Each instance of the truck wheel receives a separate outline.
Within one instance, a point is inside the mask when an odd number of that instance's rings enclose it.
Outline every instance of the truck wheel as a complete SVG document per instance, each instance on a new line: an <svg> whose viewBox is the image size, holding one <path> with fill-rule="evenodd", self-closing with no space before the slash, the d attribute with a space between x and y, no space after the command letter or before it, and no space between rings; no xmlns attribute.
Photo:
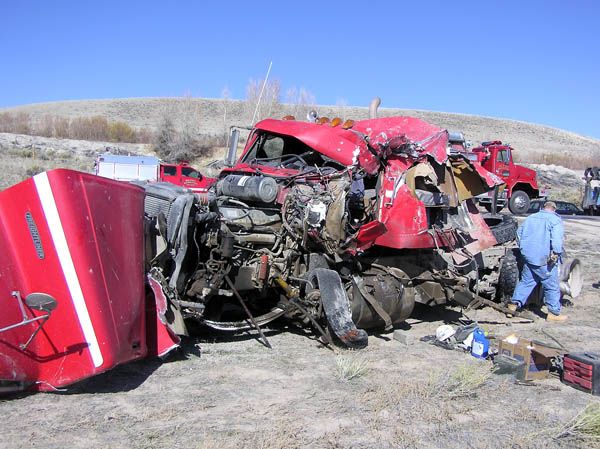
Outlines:
<svg viewBox="0 0 600 449"><path fill-rule="evenodd" d="M521 190L518 190L513 192L510 198L509 203L509 209L512 213L516 215L520 215L526 213L530 206L530 199L527 193Z"/></svg>
<svg viewBox="0 0 600 449"><path fill-rule="evenodd" d="M490 229L497 241L497 244L502 244L516 239L518 226L515 218L508 215L501 215L503 216L489 217L484 217L484 220Z"/></svg>
<svg viewBox="0 0 600 449"><path fill-rule="evenodd" d="M519 249L515 248L508 248L501 263L496 294L496 299L503 303L508 303L511 299L520 275L518 260Z"/></svg>
<svg viewBox="0 0 600 449"><path fill-rule="evenodd" d="M561 295L568 295L572 298L577 298L581 293L583 286L583 273L580 260L579 259L567 259L560 267L560 285Z"/></svg>

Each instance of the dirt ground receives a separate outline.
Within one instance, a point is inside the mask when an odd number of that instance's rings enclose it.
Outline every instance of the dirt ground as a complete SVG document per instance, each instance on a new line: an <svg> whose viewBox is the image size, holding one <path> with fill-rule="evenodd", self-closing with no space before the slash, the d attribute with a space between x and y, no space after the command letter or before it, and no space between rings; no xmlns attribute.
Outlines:
<svg viewBox="0 0 600 449"><path fill-rule="evenodd" d="M564 385L555 377L527 385L515 384L513 377L490 374L490 364L458 351L449 351L418 340L445 322L456 323L461 309L418 309L403 331L410 337L407 345L393 339L391 334L370 336L368 348L360 351L330 350L320 345L310 331L281 323L266 332L274 349L265 348L252 334L233 336L221 335L186 341L181 352L167 361L145 360L123 366L69 388L67 392L28 394L1 400L0 448L220 448L519 448L594 447L594 442L557 437L563 427L589 403L599 399ZM565 310L571 319L566 323L550 324L541 319L526 325L487 308L466 312L469 317L477 320L495 337L512 333L550 342L550 335L570 350L600 351L600 306L598 299L600 284L600 221L588 218L565 219L569 253L582 261L585 271L585 288L573 307Z"/></svg>

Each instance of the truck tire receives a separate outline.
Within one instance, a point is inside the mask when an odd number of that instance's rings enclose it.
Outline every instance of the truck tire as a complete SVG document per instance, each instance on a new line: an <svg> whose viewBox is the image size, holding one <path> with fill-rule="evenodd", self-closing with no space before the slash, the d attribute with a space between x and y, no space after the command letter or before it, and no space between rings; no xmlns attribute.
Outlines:
<svg viewBox="0 0 600 449"><path fill-rule="evenodd" d="M510 248L506 251L505 256L502 260L500 268L496 293L496 299L502 303L508 303L511 299L517 283L518 283L520 274L519 259L519 252L518 248Z"/></svg>
<svg viewBox="0 0 600 449"><path fill-rule="evenodd" d="M514 217L507 215L501 215L499 216L492 216L484 217L484 219L497 241L497 244L502 244L516 239L518 223Z"/></svg>
<svg viewBox="0 0 600 449"><path fill-rule="evenodd" d="M513 191L511 196L509 200L509 209L513 214L517 215L521 215L526 213L530 206L530 197L526 192L521 190L516 190L518 191Z"/></svg>
<svg viewBox="0 0 600 449"><path fill-rule="evenodd" d="M600 168L598 167L589 167L585 169L584 174L584 178L587 180L600 180Z"/></svg>
<svg viewBox="0 0 600 449"><path fill-rule="evenodd" d="M583 273L581 263L578 259L567 259L560 265L560 285L561 295L568 295L574 299L580 295L583 287Z"/></svg>

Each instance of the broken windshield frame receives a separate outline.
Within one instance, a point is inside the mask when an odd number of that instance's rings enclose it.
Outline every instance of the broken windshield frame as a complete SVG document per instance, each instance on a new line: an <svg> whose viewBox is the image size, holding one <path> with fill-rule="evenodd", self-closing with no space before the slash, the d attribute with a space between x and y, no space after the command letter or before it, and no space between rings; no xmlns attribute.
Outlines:
<svg viewBox="0 0 600 449"><path fill-rule="evenodd" d="M336 170L345 169L344 165L319 153L295 137L265 132L259 134L241 162L251 165L262 165L281 168L289 168L302 171L313 167L324 168L328 168Z"/></svg>

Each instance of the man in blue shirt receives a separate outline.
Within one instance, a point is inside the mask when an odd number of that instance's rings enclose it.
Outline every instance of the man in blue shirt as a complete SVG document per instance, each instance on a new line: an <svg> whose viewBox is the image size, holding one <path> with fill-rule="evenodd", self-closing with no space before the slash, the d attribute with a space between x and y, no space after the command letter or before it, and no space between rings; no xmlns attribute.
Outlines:
<svg viewBox="0 0 600 449"><path fill-rule="evenodd" d="M547 201L542 210L528 217L520 227L517 232L521 253L524 260L524 265L520 280L516 287L512 297L512 303L508 305L509 310L515 311L524 306L529 296L538 283L542 284L544 291L544 301L548 310L547 321L564 321L568 318L561 314L559 275L559 266L560 256L563 251L563 242L564 230L561 218L556 213L556 203Z"/></svg>

